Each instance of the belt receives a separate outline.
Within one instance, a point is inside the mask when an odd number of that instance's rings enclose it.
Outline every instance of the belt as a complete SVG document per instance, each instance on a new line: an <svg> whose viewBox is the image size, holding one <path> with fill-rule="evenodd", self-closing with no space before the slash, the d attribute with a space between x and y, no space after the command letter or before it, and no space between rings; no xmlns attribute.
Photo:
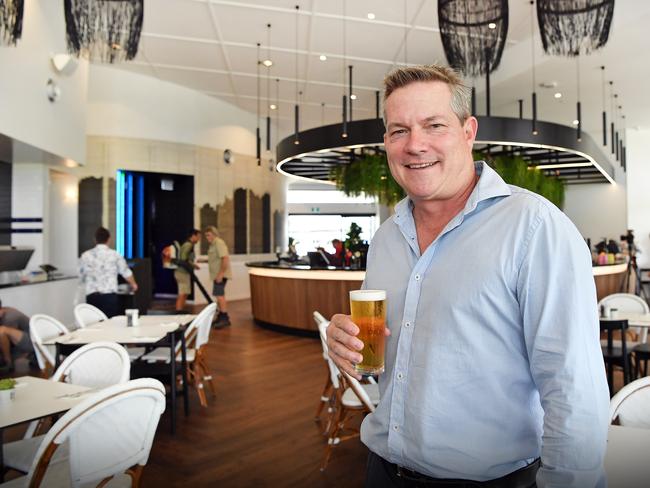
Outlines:
<svg viewBox="0 0 650 488"><path fill-rule="evenodd" d="M464 479L448 479L434 478L400 466L393 464L397 472L397 476L407 481L423 485L434 486L440 488L474 488L478 487L487 488L530 488L535 486L536 478L536 473L540 466L540 459L538 458L530 464L506 475L500 478L486 481L476 481Z"/></svg>

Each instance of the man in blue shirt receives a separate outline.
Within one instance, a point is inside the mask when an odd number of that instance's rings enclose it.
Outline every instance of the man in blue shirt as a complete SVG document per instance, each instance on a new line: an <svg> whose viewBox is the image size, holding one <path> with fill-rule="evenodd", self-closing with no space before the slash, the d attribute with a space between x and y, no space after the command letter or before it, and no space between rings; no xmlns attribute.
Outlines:
<svg viewBox="0 0 650 488"><path fill-rule="evenodd" d="M396 69L385 78L385 146L391 173L408 195L376 233L370 247L364 288L387 290L387 333L385 373L379 377L381 400L375 412L364 419L360 436L370 450L366 487L416 486L565 487L605 487L603 464L607 436L609 395L600 347L596 297L590 255L577 229L559 209L539 195L507 184L484 162L473 162L472 149L478 122L470 113L468 92L454 71L437 65ZM347 315L334 315L327 333L330 356L341 369L358 378L353 365L361 360L358 328Z"/></svg>

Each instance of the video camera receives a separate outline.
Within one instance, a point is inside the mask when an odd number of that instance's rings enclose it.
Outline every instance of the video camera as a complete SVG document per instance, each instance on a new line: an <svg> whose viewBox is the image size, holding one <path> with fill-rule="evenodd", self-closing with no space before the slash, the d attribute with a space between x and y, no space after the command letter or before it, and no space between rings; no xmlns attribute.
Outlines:
<svg viewBox="0 0 650 488"><path fill-rule="evenodd" d="M623 241L627 242L628 246L632 247L634 243L634 237L633 230L629 229L628 228L627 233L628 234L622 235L620 236L620 240Z"/></svg>

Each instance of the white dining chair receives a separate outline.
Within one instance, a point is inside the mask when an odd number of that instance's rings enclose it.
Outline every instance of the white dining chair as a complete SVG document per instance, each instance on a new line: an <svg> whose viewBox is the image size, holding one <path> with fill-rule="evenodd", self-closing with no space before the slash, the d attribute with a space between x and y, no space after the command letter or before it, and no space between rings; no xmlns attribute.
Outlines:
<svg viewBox="0 0 650 488"><path fill-rule="evenodd" d="M363 384L346 373L340 371L331 359L328 359L334 393L334 411L324 455L320 468L321 472L326 469L334 447L343 441L354 438L359 436L359 429L350 427L348 423L351 419L360 415L363 416L374 411L380 400L380 395L377 383Z"/></svg>
<svg viewBox="0 0 650 488"><path fill-rule="evenodd" d="M610 401L610 422L627 427L650 429L650 377L643 377L626 385L615 394Z"/></svg>
<svg viewBox="0 0 650 488"><path fill-rule="evenodd" d="M212 396L216 395L212 376L209 372L205 358L205 345L209 340L212 322L216 309L216 303L211 303L205 307L194 319L187 328L185 332L186 352L186 359L188 367L188 379L196 390L202 407L207 407L207 400L205 394L205 383L210 388ZM170 351L168 347L159 347L142 356L139 360L151 363L157 362L170 363ZM175 358L180 363L181 345L180 340L175 349Z"/></svg>
<svg viewBox="0 0 650 488"><path fill-rule="evenodd" d="M329 321L323 317L323 315L317 311L313 311L313 317L318 329L321 343L322 351L326 372L326 376L325 383L322 390L314 419L315 422L324 425L323 432L325 435L329 430L329 424L333 410L332 402L333 400L333 387L330 374L330 370L328 364L328 350L326 332L329 325ZM322 414L326 406L326 421L323 422Z"/></svg>
<svg viewBox="0 0 650 488"><path fill-rule="evenodd" d="M645 300L640 297L630 293L617 293L606 296L598 302L598 307L605 307L609 309L616 309L622 312L627 312L641 314L646 314L650 313L650 309ZM627 345L630 350L635 346L641 343L646 343L648 331L646 327L630 327L629 331L634 332L637 337L637 341L628 341ZM614 340L615 347L621 347Z"/></svg>
<svg viewBox="0 0 650 488"><path fill-rule="evenodd" d="M80 303L74 307L74 315L76 324L80 328L85 328L86 326L107 320L108 318L104 312L98 308L90 304L84 303Z"/></svg>
<svg viewBox="0 0 650 488"><path fill-rule="evenodd" d="M110 480L110 486L139 486L142 471L148 460L158 422L165 409L165 388L159 381L151 378L142 378L109 387L93 394L72 408L58 420L44 437L26 476L0 485L5 488L22 487L60 487L103 486ZM68 446L69 456L65 461L56 462L52 459L63 444Z"/></svg>
<svg viewBox="0 0 650 488"><path fill-rule="evenodd" d="M89 387L94 390L99 390L113 385L126 383L130 378L130 360L124 347L116 343L104 342L97 342L82 346L67 357L49 380ZM5 466L24 473L28 472L37 450L43 439L43 435L34 437L38 422L36 421L31 423L23 439L5 444L3 448ZM55 461L63 460L67 455L67 449L60 449L55 456Z"/></svg>
<svg viewBox="0 0 650 488"><path fill-rule="evenodd" d="M30 318L29 327L30 336L34 349L38 364L45 377L47 377L49 372L53 371L56 363L55 354L56 349L54 345L45 345L42 341L61 335L67 334L69 331L63 324L53 317L43 314L35 314Z"/></svg>

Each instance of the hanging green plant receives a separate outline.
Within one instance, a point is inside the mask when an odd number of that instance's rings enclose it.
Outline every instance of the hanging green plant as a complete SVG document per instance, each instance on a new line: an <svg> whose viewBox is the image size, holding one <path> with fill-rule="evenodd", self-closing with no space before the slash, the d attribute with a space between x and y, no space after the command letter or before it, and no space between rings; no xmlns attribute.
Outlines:
<svg viewBox="0 0 650 488"><path fill-rule="evenodd" d="M392 206L406 196L403 189L397 184L390 173L386 157L382 155L365 155L348 164L335 166L330 172L330 177L336 184L337 188L349 196L356 196L365 195L377 198L382 205Z"/></svg>
<svg viewBox="0 0 650 488"><path fill-rule="evenodd" d="M506 183L518 186L529 190L543 196L560 208L562 209L564 202L565 187L564 182L557 178L546 176L540 171L529 167L526 161L521 156L502 156L492 157L486 154L474 152L474 160L484 160L503 178Z"/></svg>
<svg viewBox="0 0 650 488"><path fill-rule="evenodd" d="M336 166L330 171L330 177L336 184L337 188L349 196L356 196L365 195L377 198L382 205L393 206L405 196L405 192L393 179L385 156L376 154L361 157L350 163ZM506 182L529 190L539 194L551 201L561 209L564 203L565 184L558 178L545 176L541 171L530 169L527 163L521 156L502 156L492 157L484 153L474 152L474 160L485 160Z"/></svg>

